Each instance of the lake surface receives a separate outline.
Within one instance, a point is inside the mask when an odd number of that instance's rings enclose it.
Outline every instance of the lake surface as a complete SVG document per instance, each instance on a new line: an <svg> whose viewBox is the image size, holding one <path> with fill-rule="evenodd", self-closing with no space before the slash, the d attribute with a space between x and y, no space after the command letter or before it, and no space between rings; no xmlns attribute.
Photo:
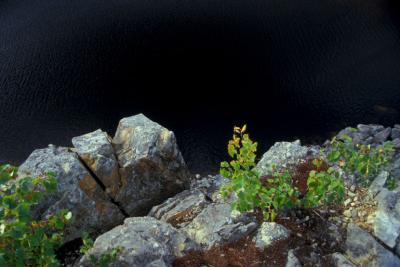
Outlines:
<svg viewBox="0 0 400 267"><path fill-rule="evenodd" d="M175 132L185 158L193 172L210 172L216 170L220 161L226 158L226 145L234 125L247 123L252 138L259 142L260 156L274 141L304 138L309 142L320 141L344 126L360 123L383 123L389 125L399 121L400 87L400 8L396 1L376 0L321 0L317 1L303 0L118 0L1 0L0 5L0 162L20 163L36 148L44 147L48 144L69 145L72 137L100 128L113 135L120 118L141 112Z"/></svg>

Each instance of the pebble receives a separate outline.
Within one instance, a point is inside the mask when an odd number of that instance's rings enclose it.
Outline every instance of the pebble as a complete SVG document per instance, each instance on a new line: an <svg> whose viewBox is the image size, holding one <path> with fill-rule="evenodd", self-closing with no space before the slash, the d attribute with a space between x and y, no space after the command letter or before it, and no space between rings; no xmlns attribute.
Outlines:
<svg viewBox="0 0 400 267"><path fill-rule="evenodd" d="M351 204L351 199L349 198L344 201L344 205L347 206L350 202Z"/></svg>
<svg viewBox="0 0 400 267"><path fill-rule="evenodd" d="M200 179L201 177L201 175L200 174L196 174L195 177L196 179Z"/></svg>
<svg viewBox="0 0 400 267"><path fill-rule="evenodd" d="M354 220L355 219L358 217L358 211L354 209L351 211L351 216Z"/></svg>
<svg viewBox="0 0 400 267"><path fill-rule="evenodd" d="M353 197L357 195L356 194L349 191L347 194L349 197Z"/></svg>
<svg viewBox="0 0 400 267"><path fill-rule="evenodd" d="M355 185L351 185L350 190L352 192L354 192L356 188Z"/></svg>
<svg viewBox="0 0 400 267"><path fill-rule="evenodd" d="M351 210L345 210L343 213L343 215L347 218L351 217Z"/></svg>
<svg viewBox="0 0 400 267"><path fill-rule="evenodd" d="M353 207L357 204L353 202L349 204L351 205L349 206Z"/></svg>

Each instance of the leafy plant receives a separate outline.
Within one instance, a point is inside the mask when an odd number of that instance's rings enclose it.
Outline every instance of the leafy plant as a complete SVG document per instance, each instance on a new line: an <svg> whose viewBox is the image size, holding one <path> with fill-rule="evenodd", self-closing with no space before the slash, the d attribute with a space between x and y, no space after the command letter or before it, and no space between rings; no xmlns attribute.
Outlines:
<svg viewBox="0 0 400 267"><path fill-rule="evenodd" d="M83 244L80 248L80 252L83 254L89 253L87 252L93 247L94 241L92 240L87 232L83 232L82 236L82 240Z"/></svg>
<svg viewBox="0 0 400 267"><path fill-rule="evenodd" d="M356 174L357 177L362 178L361 181L364 185L368 185L371 178L378 174L378 172L389 165L392 159L392 155L394 150L394 146L392 142L386 142L383 146L373 147L371 145L359 144L354 145L351 137L347 135L344 135L340 137L334 137L330 143L331 147L330 151L327 155L327 159L331 162L336 162L346 171Z"/></svg>
<svg viewBox="0 0 400 267"><path fill-rule="evenodd" d="M56 190L56 181L54 174L50 173L46 176L17 178L17 169L9 165L2 165L0 168L0 266L60 266L55 255L55 250L62 244L63 236L63 230L66 224L71 219L72 214L66 210L62 210L57 214L50 215L46 220L35 220L31 214L31 208L39 203L45 194L50 194Z"/></svg>
<svg viewBox="0 0 400 267"><path fill-rule="evenodd" d="M274 179L268 179L268 186L264 186L261 182L259 173L254 169L256 156L257 143L252 141L246 133L246 125L241 128L235 126L232 140L229 141L228 148L228 153L232 159L229 163L225 161L221 163L220 175L228 178L232 181L221 188L221 193L224 198L228 197L233 191L237 197L232 203L232 209L244 212L259 208L263 211L264 218L267 220L275 220L278 210L281 208L294 206L298 193L291 185L291 178L288 172L281 173L277 172L273 173Z"/></svg>
<svg viewBox="0 0 400 267"><path fill-rule="evenodd" d="M123 251L123 247L118 247L114 248L109 252L101 255L100 258L94 255L89 255L89 259L93 266L106 267L108 267L111 263L115 261L118 255ZM82 236L83 245L81 246L80 251L81 253L86 254L88 253L91 248L92 248L94 243L87 232L84 232Z"/></svg>
<svg viewBox="0 0 400 267"><path fill-rule="evenodd" d="M310 171L307 181L307 192L305 196L302 200L302 205L306 208L311 208L323 205L329 205L333 203L342 202L344 198L345 194L344 180L340 179L340 174L331 167L326 171L319 170L323 162L321 159L314 159L313 164L317 169Z"/></svg>
<svg viewBox="0 0 400 267"><path fill-rule="evenodd" d="M225 161L221 163L220 175L230 179L230 182L226 185L221 187L221 195L226 198L233 193L237 196L232 203L232 209L242 212L252 211L256 208L262 211L265 220L275 220L278 211L282 209L286 209L303 206L309 208L322 205L326 205L343 200L344 194L344 185L337 172L332 168L325 171L320 170L323 161L318 159L312 161L316 169L310 172L307 182L308 189L305 197L301 200L299 190L293 186L293 180L288 170L278 171L275 165L272 169L272 175L262 182L259 174L255 169L256 164L255 161L256 157L257 143L252 141L246 133L246 125L241 128L235 126L233 137L228 144L228 154L232 159L229 163Z"/></svg>
<svg viewBox="0 0 400 267"><path fill-rule="evenodd" d="M257 146L257 143L251 141L248 134L243 134L246 130L246 126L241 127L243 128L234 127L234 132L232 140L229 141L228 148L228 153L232 159L229 163L225 161L221 163L220 174L225 177L231 179L231 182L227 185L221 188L222 197L227 197L230 193L235 192L238 197L238 199L232 203L232 208L242 212L252 210L259 202L259 196L262 186L259 178L259 174L254 170Z"/></svg>

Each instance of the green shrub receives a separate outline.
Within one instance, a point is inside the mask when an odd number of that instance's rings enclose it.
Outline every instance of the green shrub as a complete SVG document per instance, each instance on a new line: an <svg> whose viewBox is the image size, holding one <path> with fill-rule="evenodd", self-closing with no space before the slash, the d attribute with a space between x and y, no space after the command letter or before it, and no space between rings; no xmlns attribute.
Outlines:
<svg viewBox="0 0 400 267"><path fill-rule="evenodd" d="M340 177L339 173L331 167L326 171L321 171L320 167L323 161L319 159L314 159L313 163L317 170L310 171L307 181L307 192L305 196L302 201L302 205L306 208L311 208L320 206L329 205L335 203L339 203L343 201L345 194L345 189L343 180Z"/></svg>
<svg viewBox="0 0 400 267"><path fill-rule="evenodd" d="M310 172L307 183L308 189L306 196L302 199L299 199L300 194L298 189L293 186L292 178L288 170L278 171L274 165L272 176L267 178L264 183L261 182L259 173L255 169L256 164L255 161L256 157L257 143L252 141L246 133L246 126L240 128L235 126L233 137L228 144L228 154L232 159L229 163L225 161L221 163L220 175L230 179L229 183L221 187L221 194L226 199L231 193L235 193L236 197L232 204L232 209L242 212L247 212L257 208L263 211L264 219L274 221L279 210L303 206L309 208L324 205L328 205L343 200L344 192L344 185L338 174L331 168L327 171L319 171L322 162L318 160L313 161L316 169Z"/></svg>
<svg viewBox="0 0 400 267"><path fill-rule="evenodd" d="M354 145L351 137L347 135L344 135L340 137L335 137L330 141L331 148L327 156L328 161L339 163L339 166L347 172L355 174L361 184L367 185L371 182L371 178L373 178L383 169L391 163L394 150L394 146L392 142L386 142L383 146L375 147L371 147L371 145L359 144Z"/></svg>
<svg viewBox="0 0 400 267"><path fill-rule="evenodd" d="M259 208L263 211L263 215L266 220L275 220L278 209L294 206L297 198L298 192L291 186L291 178L288 172L279 173L274 171L274 179L267 180L268 186L263 186L260 180L260 175L254 168L256 165L255 161L256 157L257 143L252 141L246 133L246 125L241 128L234 126L234 132L233 139L229 141L228 148L228 153L232 159L229 163L225 161L221 163L221 167L220 174L225 177L231 179L230 183L220 188L223 198L227 197L234 191L237 197L232 204L232 209L244 212Z"/></svg>
<svg viewBox="0 0 400 267"><path fill-rule="evenodd" d="M44 195L56 191L56 180L51 173L44 177L26 177L17 179L17 169L9 165L0 166L0 266L60 266L55 255L55 251L62 243L63 238L62 234L65 224L71 219L72 213L64 210L57 214L51 215L45 220L35 220L31 214L31 208L40 202Z"/></svg>
<svg viewBox="0 0 400 267"><path fill-rule="evenodd" d="M233 139L229 141L228 148L228 153L233 160L229 162L224 161L221 164L220 174L225 177L231 179L231 182L227 185L221 188L222 197L227 197L230 193L235 192L238 198L237 201L232 202L232 208L242 212L254 209L255 207L262 206L265 202L260 195L263 195L261 191L263 188L260 181L258 172L254 170L256 157L257 143L253 143L247 134L243 134L246 130L246 125L242 128L235 127L234 132Z"/></svg>

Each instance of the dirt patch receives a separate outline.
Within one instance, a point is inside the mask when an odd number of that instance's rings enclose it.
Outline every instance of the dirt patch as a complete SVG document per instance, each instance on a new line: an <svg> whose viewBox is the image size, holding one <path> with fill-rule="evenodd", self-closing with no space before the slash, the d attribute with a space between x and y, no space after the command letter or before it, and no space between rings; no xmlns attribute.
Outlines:
<svg viewBox="0 0 400 267"><path fill-rule="evenodd" d="M288 250L293 249L295 255L304 267L318 266L316 265L327 267L334 266L330 258L326 256L335 252L343 252L341 245L342 242L338 242L326 232L330 225L329 221L329 217L340 213L341 207L331 206L328 211L323 213L313 210L293 210L289 217L278 217L276 222L284 226L292 232L288 239L278 241L264 250L258 249L253 241L254 234L237 241L220 246L216 246L204 251L194 251L181 258L176 259L173 264L174 267L199 267L203 266L226 267L282 267L286 265ZM258 211L252 214L262 221L262 213ZM343 236L344 234L338 227L339 235Z"/></svg>
<svg viewBox="0 0 400 267"><path fill-rule="evenodd" d="M217 246L205 251L194 251L183 257L176 259L173 263L173 267L200 267L206 265L206 266L225 267L251 267L274 266L280 267L281 266L285 266L286 262L289 240L283 240L277 241L274 245L269 247L263 251L263 250L258 249L253 241L253 235L250 235L235 242L229 243L222 246Z"/></svg>

